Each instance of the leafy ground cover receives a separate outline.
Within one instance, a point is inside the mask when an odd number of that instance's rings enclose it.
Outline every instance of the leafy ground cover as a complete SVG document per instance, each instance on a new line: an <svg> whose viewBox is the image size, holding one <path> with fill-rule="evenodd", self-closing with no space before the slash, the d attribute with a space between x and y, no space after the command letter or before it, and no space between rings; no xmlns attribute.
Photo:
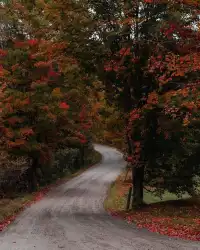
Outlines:
<svg viewBox="0 0 200 250"><path fill-rule="evenodd" d="M123 172L112 185L108 193L108 196L104 204L106 209L111 215L119 217L125 219L129 223L135 223L138 228L145 228L152 232L173 237L183 238L183 239L200 241L200 197L192 198L186 195L183 199L179 199L174 195L166 192L162 200L155 196L151 193L145 190L144 193L144 200L147 205L142 208L135 210L126 211L126 204L128 191L131 184L131 180L129 177L124 183L125 172Z"/></svg>
<svg viewBox="0 0 200 250"><path fill-rule="evenodd" d="M59 179L55 182L45 187L40 188L38 191L31 194L26 193L24 194L16 194L15 198L11 199L0 199L0 231L1 231L6 227L13 221L14 221L17 215L21 212L27 207L34 203L38 202L40 200L48 193L50 189L63 183L79 175L90 167L97 163L101 161L102 156L99 152L95 151L95 152L90 158L89 156L85 166L79 170L66 176L66 177Z"/></svg>

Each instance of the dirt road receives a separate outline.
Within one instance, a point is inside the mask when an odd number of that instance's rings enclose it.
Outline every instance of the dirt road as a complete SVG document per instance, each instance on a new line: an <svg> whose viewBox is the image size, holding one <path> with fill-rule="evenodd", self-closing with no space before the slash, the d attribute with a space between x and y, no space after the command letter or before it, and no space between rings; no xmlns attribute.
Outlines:
<svg viewBox="0 0 200 250"><path fill-rule="evenodd" d="M96 145L96 149L103 154L103 162L89 169L81 175L52 190L45 198L24 211L9 227L0 234L0 250L55 250L59 249L72 250L161 250L172 249L187 250L191 249L195 250L200 249L200 244L193 242L181 241L153 234L143 230L139 230L123 221L111 217L103 210L103 202L106 196L107 189L111 183L118 175L125 164L120 153L112 148L104 146Z"/></svg>

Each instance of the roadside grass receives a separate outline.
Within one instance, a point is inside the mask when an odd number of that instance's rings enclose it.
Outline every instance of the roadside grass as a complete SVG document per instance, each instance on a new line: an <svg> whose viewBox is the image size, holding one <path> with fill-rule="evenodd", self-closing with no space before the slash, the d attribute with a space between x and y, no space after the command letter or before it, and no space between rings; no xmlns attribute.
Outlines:
<svg viewBox="0 0 200 250"><path fill-rule="evenodd" d="M23 206L33 198L33 194L21 194L12 199L4 198L6 199L0 199L0 223L6 218L12 216L15 212L19 212L22 207Z"/></svg>
<svg viewBox="0 0 200 250"><path fill-rule="evenodd" d="M146 204L158 203L161 202L173 200L178 200L187 199L191 197L187 194L185 194L181 197L183 198L180 198L176 195L172 193L170 193L166 191L163 195L162 199L161 199L158 197L154 195L150 192L146 190L144 192L144 199Z"/></svg>
<svg viewBox="0 0 200 250"><path fill-rule="evenodd" d="M88 159L83 167L77 171L57 180L58 181L53 181L52 184L48 185L44 187L40 187L38 191L34 193L25 193L15 194L15 197L11 199L12 198L6 198L0 199L0 231L1 231L15 219L16 215L20 212L26 207L38 201L39 200L53 187L66 182L79 175L89 168L96 164L100 162L102 158L102 156L99 152L95 151Z"/></svg>
<svg viewBox="0 0 200 250"><path fill-rule="evenodd" d="M152 232L154 232L165 235L191 240L200 240L200 197L191 198L189 195L185 195L181 200L175 195L168 192L165 193L162 200L158 197L156 197L150 192L144 190L144 200L147 205L143 208L135 210L126 211L126 206L128 191L131 184L131 180L129 175L127 179L124 183L125 171L124 171L111 186L108 192L107 198L104 203L104 206L107 211L111 213L111 215L123 218L129 223L134 223L140 228L145 228Z"/></svg>

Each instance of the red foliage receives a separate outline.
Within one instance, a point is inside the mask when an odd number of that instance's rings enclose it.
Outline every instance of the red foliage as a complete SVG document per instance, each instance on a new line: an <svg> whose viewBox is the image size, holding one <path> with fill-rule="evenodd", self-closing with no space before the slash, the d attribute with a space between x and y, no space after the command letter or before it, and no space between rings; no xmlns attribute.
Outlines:
<svg viewBox="0 0 200 250"><path fill-rule="evenodd" d="M33 46L37 45L39 41L36 39L29 39L31 40L27 40L28 45Z"/></svg>
<svg viewBox="0 0 200 250"><path fill-rule="evenodd" d="M3 57L7 55L7 51L0 49L0 57Z"/></svg>
<svg viewBox="0 0 200 250"><path fill-rule="evenodd" d="M8 118L7 121L10 125L16 125L14 124L19 123L23 122L23 119L22 119L18 117L10 117L12 118Z"/></svg>
<svg viewBox="0 0 200 250"><path fill-rule="evenodd" d="M28 142L26 140L22 139L17 139L14 141L9 141L9 140L6 142L8 147L11 148L20 148L20 149L24 146L26 146L24 145Z"/></svg>
<svg viewBox="0 0 200 250"><path fill-rule="evenodd" d="M87 143L87 140L85 139L80 139L80 143L83 144Z"/></svg>
<svg viewBox="0 0 200 250"><path fill-rule="evenodd" d="M48 73L48 76L51 77L56 77L60 75L59 73L54 71L55 70L50 69Z"/></svg>
<svg viewBox="0 0 200 250"><path fill-rule="evenodd" d="M36 63L35 64L34 66L39 68L48 67L51 65L51 62L47 61L48 62L42 61L40 61Z"/></svg>
<svg viewBox="0 0 200 250"><path fill-rule="evenodd" d="M119 217L124 219L129 223L136 223L137 227L140 228L145 228L152 232L154 232L172 237L182 238L183 239L200 241L200 230L197 229L197 224L199 224L199 219L195 219L193 220L193 224L187 226L180 223L179 225L178 221L180 220L180 221L184 218L178 217L155 217L151 215L151 211L146 211L129 213L123 212L110 211L111 216ZM177 221L177 224L174 222ZM155 206L154 211L156 208Z"/></svg>
<svg viewBox="0 0 200 250"><path fill-rule="evenodd" d="M153 93L150 93L147 100L147 104L155 105L158 104L158 96L156 92L151 92Z"/></svg>
<svg viewBox="0 0 200 250"><path fill-rule="evenodd" d="M33 129L31 128L21 128L20 131L21 135L24 136L30 136L34 134Z"/></svg>
<svg viewBox="0 0 200 250"><path fill-rule="evenodd" d="M127 56L131 54L131 48L122 48L119 52L120 55Z"/></svg>
<svg viewBox="0 0 200 250"><path fill-rule="evenodd" d="M76 136L79 140L81 144L85 144L87 141L86 136L83 134L79 132L78 133L77 131Z"/></svg>
<svg viewBox="0 0 200 250"><path fill-rule="evenodd" d="M133 160L132 156L128 156L127 158L127 162L132 162Z"/></svg>
<svg viewBox="0 0 200 250"><path fill-rule="evenodd" d="M122 175L116 180L115 185L115 195L113 204L115 208L110 208L109 213L113 216L121 218L125 220L129 223L133 223L137 225L138 228L145 228L152 232L154 232L172 237L176 237L185 239L190 240L196 240L200 241L200 219L199 201L194 199L189 200L175 201L168 201L147 205L139 209L134 210L130 211L124 211L121 205L118 206L127 195L130 186L132 186L131 175L130 173L127 179L124 183L124 175Z"/></svg>
<svg viewBox="0 0 200 250"><path fill-rule="evenodd" d="M26 45L26 43L22 41L14 41L14 44L15 48L24 48Z"/></svg>
<svg viewBox="0 0 200 250"><path fill-rule="evenodd" d="M65 109L68 110L70 107L67 103L63 102L62 103L61 102L59 106L61 109Z"/></svg>

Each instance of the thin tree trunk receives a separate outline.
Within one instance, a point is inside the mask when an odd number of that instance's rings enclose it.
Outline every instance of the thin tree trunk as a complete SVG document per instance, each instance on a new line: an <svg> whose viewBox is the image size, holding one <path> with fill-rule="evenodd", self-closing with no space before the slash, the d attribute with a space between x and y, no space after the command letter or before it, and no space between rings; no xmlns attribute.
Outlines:
<svg viewBox="0 0 200 250"><path fill-rule="evenodd" d="M81 165L84 166L85 162L85 158L84 160L85 156L84 153L85 149L84 151L84 145L82 145L81 148Z"/></svg>
<svg viewBox="0 0 200 250"><path fill-rule="evenodd" d="M28 178L29 188L28 186L29 192L33 192L37 190L37 185L36 170L38 162L37 159L33 159L32 165L31 166L28 170Z"/></svg>

